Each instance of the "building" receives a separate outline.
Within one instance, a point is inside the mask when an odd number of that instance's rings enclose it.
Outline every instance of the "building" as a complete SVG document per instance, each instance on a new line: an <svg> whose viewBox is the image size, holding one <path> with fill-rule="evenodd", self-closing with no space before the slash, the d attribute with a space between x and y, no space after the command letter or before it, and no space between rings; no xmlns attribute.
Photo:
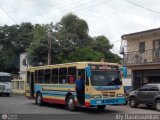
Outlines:
<svg viewBox="0 0 160 120"><path fill-rule="evenodd" d="M29 67L27 59L27 54L25 53L21 53L20 56L20 67L19 65L20 69L19 75L20 79L25 80L26 80L26 69Z"/></svg>
<svg viewBox="0 0 160 120"><path fill-rule="evenodd" d="M19 67L20 67L19 77L12 80L12 92L17 93L24 93L25 89L26 75L26 70L28 67L27 54L25 53L21 53L20 56L20 63Z"/></svg>
<svg viewBox="0 0 160 120"><path fill-rule="evenodd" d="M151 82L157 83L155 82L160 82L160 28L156 28L158 29L153 29L145 31L138 32L124 35L120 38L122 38L120 53L123 54L123 63L127 68L131 69L132 78L132 83L133 89L137 89L141 87L143 85L147 83L153 83Z"/></svg>

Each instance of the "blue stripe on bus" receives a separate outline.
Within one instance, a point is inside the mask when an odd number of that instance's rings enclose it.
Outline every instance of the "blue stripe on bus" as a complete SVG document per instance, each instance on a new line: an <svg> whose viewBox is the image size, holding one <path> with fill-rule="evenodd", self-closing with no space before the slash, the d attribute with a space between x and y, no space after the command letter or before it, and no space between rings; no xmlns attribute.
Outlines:
<svg viewBox="0 0 160 120"><path fill-rule="evenodd" d="M90 100L90 104L93 105L105 105L118 104L124 104L125 102L125 98L116 98L112 99L114 98L110 99L111 98L107 99L96 99Z"/></svg>
<svg viewBox="0 0 160 120"><path fill-rule="evenodd" d="M118 89L122 86L118 85L120 86L116 85L118 86L95 86L93 87L97 90L113 90Z"/></svg>
<svg viewBox="0 0 160 120"><path fill-rule="evenodd" d="M54 88L52 87L64 88L75 88L75 86L73 85L60 85L62 84L56 85L47 85L41 84L43 85L40 84L38 84L34 86L37 86L50 87Z"/></svg>
<svg viewBox="0 0 160 120"><path fill-rule="evenodd" d="M67 93L68 92L45 92L47 91L41 93L47 95L52 96L64 96L65 97ZM90 95L89 94L85 94L85 98L88 99L90 98ZM77 97L76 93L71 93L75 96L73 97Z"/></svg>
<svg viewBox="0 0 160 120"><path fill-rule="evenodd" d="M60 95L61 97L61 95L65 96L68 92L71 92L76 98L76 91L72 91L60 90L44 91L42 90L42 86L40 85L35 85L35 94L37 91L41 91L42 93L43 94L54 95L52 96L56 95ZM85 94L85 98L88 99L90 98L90 94Z"/></svg>

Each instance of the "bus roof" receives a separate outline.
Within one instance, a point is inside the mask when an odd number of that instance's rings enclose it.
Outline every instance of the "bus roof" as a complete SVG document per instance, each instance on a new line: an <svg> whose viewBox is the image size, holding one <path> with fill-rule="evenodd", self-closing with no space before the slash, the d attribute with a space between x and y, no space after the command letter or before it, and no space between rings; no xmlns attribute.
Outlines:
<svg viewBox="0 0 160 120"><path fill-rule="evenodd" d="M11 76L11 74L9 73L4 72L0 72L0 76Z"/></svg>
<svg viewBox="0 0 160 120"><path fill-rule="evenodd" d="M89 64L100 64L107 65L120 66L118 63L114 63L104 62L92 62L86 61L88 62L76 62L68 63L60 64L48 65L42 66L30 67L26 70L37 69L49 68L56 67L63 67L68 66L66 67L73 66L80 66L77 68L83 68Z"/></svg>

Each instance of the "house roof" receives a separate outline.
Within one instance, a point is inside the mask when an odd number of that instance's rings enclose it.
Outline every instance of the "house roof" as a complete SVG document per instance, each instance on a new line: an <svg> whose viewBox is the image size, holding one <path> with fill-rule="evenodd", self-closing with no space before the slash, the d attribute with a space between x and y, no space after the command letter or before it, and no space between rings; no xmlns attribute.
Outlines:
<svg viewBox="0 0 160 120"><path fill-rule="evenodd" d="M160 32L160 28L154 28L156 29L151 29L143 31L133 33L127 34L121 36L122 39L127 39L125 38L132 37L142 35L144 35L150 33Z"/></svg>

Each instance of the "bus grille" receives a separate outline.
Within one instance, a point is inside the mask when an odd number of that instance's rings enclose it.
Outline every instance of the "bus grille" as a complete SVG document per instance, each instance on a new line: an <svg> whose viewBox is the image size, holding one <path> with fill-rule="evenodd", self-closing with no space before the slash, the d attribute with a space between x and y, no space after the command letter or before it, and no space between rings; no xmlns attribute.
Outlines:
<svg viewBox="0 0 160 120"><path fill-rule="evenodd" d="M0 91L4 91L5 89L5 85L0 85Z"/></svg>
<svg viewBox="0 0 160 120"><path fill-rule="evenodd" d="M102 92L103 99L104 98L111 98L115 97L115 92Z"/></svg>

